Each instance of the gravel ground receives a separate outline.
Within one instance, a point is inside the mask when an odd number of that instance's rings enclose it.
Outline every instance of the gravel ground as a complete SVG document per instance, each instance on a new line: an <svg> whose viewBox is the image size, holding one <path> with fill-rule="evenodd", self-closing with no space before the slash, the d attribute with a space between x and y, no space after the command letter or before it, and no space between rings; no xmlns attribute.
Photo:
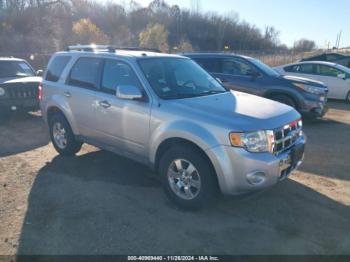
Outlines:
<svg viewBox="0 0 350 262"><path fill-rule="evenodd" d="M146 167L104 151L85 145L79 155L73 158L66 158L58 156L49 141L45 125L38 114L15 115L0 125L0 254L6 255L19 254L292 254L350 254L350 105L340 102L330 102L330 111L323 120L306 121L305 126L308 142L304 164L291 177L267 191L247 197L223 198L213 207L195 212L185 212L178 209L166 198L155 175Z"/></svg>

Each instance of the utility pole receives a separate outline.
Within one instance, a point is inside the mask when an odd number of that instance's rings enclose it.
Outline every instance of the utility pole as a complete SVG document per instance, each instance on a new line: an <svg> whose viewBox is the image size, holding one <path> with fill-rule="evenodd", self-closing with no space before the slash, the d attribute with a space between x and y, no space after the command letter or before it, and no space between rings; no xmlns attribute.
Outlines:
<svg viewBox="0 0 350 262"><path fill-rule="evenodd" d="M339 36L337 48L339 49L340 43L342 33L342 29L339 34Z"/></svg>

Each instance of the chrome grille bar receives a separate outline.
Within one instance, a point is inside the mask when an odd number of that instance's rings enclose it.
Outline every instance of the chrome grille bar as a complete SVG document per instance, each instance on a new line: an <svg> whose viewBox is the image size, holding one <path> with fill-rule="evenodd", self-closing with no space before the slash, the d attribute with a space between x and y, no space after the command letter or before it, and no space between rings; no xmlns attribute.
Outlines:
<svg viewBox="0 0 350 262"><path fill-rule="evenodd" d="M278 155L279 154L292 147L298 139L302 134L302 125L300 120L298 120L293 122L275 130L274 131L274 154Z"/></svg>

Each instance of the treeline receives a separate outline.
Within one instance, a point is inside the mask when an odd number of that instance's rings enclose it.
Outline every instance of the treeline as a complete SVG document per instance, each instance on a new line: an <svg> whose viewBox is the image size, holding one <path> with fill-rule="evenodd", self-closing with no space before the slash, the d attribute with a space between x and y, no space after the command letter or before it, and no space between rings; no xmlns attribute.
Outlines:
<svg viewBox="0 0 350 262"><path fill-rule="evenodd" d="M110 2L103 3L95 1L83 0L0 0L0 52L34 52L49 53L64 49L67 45L92 43L101 44L111 44L119 46L140 46L159 49L170 52L197 50L195 51L254 50L287 49L284 45L280 44L278 31L272 27L266 27L263 32L255 26L240 20L237 14L233 13L224 16L214 13L201 13L193 10L183 9L176 5L171 6L162 0L154 0L146 8L133 1L123 5Z"/></svg>

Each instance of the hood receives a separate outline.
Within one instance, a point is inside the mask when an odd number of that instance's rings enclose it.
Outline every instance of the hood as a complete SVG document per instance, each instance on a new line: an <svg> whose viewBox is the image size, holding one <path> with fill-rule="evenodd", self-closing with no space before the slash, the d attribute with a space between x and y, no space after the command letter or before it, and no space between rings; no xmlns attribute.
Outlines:
<svg viewBox="0 0 350 262"><path fill-rule="evenodd" d="M277 128L300 118L300 114L292 108L286 105L267 99L253 95L248 94L235 91L220 94L186 99L171 100L176 109L177 112L182 115L187 115L189 119L198 119L209 124L220 125L233 131L251 131L265 129L272 129Z"/></svg>
<svg viewBox="0 0 350 262"><path fill-rule="evenodd" d="M298 83L310 85L314 86L321 87L325 88L326 86L322 82L306 78L293 76L289 75L285 75L281 76L283 79L294 83Z"/></svg>
<svg viewBox="0 0 350 262"><path fill-rule="evenodd" d="M43 80L41 79L43 78L35 76L31 76L29 77L25 77L17 78L19 77L7 78L0 78L0 84L6 84L23 83L39 83Z"/></svg>

